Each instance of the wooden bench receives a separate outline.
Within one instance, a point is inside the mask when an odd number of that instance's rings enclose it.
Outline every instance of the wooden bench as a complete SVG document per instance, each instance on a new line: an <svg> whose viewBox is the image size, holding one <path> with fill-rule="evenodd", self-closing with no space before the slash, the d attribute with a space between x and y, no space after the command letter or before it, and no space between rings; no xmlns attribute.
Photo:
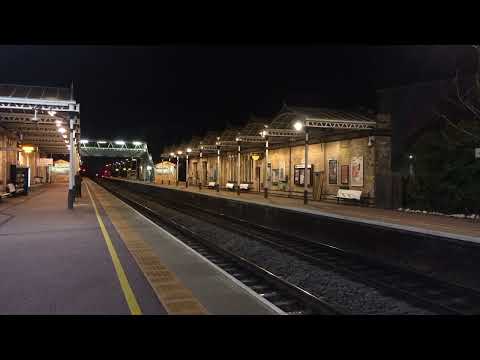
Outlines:
<svg viewBox="0 0 480 360"><path fill-rule="evenodd" d="M342 200L349 200L358 201L358 203L362 204L362 191L358 190L339 189L336 196L337 202L338 203Z"/></svg>

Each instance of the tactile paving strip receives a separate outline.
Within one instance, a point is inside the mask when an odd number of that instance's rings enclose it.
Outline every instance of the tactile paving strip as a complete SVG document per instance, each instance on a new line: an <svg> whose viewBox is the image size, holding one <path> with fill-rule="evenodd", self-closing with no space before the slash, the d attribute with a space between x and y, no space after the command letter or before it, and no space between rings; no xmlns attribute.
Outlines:
<svg viewBox="0 0 480 360"><path fill-rule="evenodd" d="M155 292L159 300L169 314L178 315L204 315L209 313L203 306L194 296L191 291L182 284L172 271L163 265L158 257L150 246L144 241L139 233L130 227L128 223L117 209L122 206L121 202L99 186L90 182L91 186L94 190L95 196L101 204L117 231Z"/></svg>

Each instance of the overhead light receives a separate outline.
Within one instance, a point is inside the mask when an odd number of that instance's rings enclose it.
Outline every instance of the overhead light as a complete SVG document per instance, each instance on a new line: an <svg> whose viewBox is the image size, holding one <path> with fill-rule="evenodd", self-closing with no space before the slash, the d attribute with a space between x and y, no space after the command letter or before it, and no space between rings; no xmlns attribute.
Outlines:
<svg viewBox="0 0 480 360"><path fill-rule="evenodd" d="M27 145L23 145L22 148L22 150L26 153L30 153L34 151L34 147L32 146Z"/></svg>
<svg viewBox="0 0 480 360"><path fill-rule="evenodd" d="M172 152L171 151L170 156L174 156L176 155Z"/></svg>
<svg viewBox="0 0 480 360"><path fill-rule="evenodd" d="M187 150L187 154L188 153L192 152L192 149L191 148L187 148L186 152Z"/></svg>
<svg viewBox="0 0 480 360"><path fill-rule="evenodd" d="M81 144L85 144L89 142L89 140L83 139L81 139L80 142Z"/></svg>
<svg viewBox="0 0 480 360"><path fill-rule="evenodd" d="M296 123L295 121L294 127L296 131L301 131L303 127L303 123L301 121L297 121Z"/></svg>
<svg viewBox="0 0 480 360"><path fill-rule="evenodd" d="M66 136L68 135L64 134L61 136L65 139L68 137Z"/></svg>
<svg viewBox="0 0 480 360"><path fill-rule="evenodd" d="M142 145L144 143L137 141L133 141L133 145L138 146Z"/></svg>
<svg viewBox="0 0 480 360"><path fill-rule="evenodd" d="M177 153L179 155L181 155L183 152L180 150L178 150Z"/></svg>
<svg viewBox="0 0 480 360"><path fill-rule="evenodd" d="M123 168L124 172L126 169L127 168Z"/></svg>
<svg viewBox="0 0 480 360"><path fill-rule="evenodd" d="M410 154L409 157L409 159L413 159L414 155L413 157L413 154Z"/></svg>
<svg viewBox="0 0 480 360"><path fill-rule="evenodd" d="M104 141L97 141L98 144L105 144L108 142Z"/></svg>
<svg viewBox="0 0 480 360"><path fill-rule="evenodd" d="M114 142L116 143L114 144L119 145L125 145L125 141L121 140L118 140Z"/></svg>
<svg viewBox="0 0 480 360"><path fill-rule="evenodd" d="M150 165L147 165L147 169L149 172L152 168Z"/></svg>
<svg viewBox="0 0 480 360"><path fill-rule="evenodd" d="M55 123L57 127L60 127L62 125L62 121L60 120L56 120Z"/></svg>
<svg viewBox="0 0 480 360"><path fill-rule="evenodd" d="M48 110L48 114L53 117L54 116L56 115L56 111L50 110L49 112Z"/></svg>
<svg viewBox="0 0 480 360"><path fill-rule="evenodd" d="M67 145L69 142L68 140L64 140Z"/></svg>
<svg viewBox="0 0 480 360"><path fill-rule="evenodd" d="M236 137L235 141L238 141L236 142L241 141L241 138L240 137Z"/></svg>
<svg viewBox="0 0 480 360"><path fill-rule="evenodd" d="M66 129L62 127L59 127L58 129L58 133L59 132L62 134L66 132Z"/></svg>

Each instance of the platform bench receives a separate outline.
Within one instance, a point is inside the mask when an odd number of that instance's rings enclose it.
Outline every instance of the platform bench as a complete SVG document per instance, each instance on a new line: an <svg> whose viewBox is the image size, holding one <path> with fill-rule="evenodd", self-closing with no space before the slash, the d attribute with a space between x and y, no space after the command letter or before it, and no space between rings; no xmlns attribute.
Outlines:
<svg viewBox="0 0 480 360"><path fill-rule="evenodd" d="M234 190L235 188L235 184L230 182L229 181L226 185L226 189L229 190Z"/></svg>
<svg viewBox="0 0 480 360"><path fill-rule="evenodd" d="M212 189L216 187L216 183L214 182L208 182L208 183L207 187L209 188L213 188Z"/></svg>
<svg viewBox="0 0 480 360"><path fill-rule="evenodd" d="M337 200L337 204L338 203L342 200L352 200L361 204L362 204L362 191L358 190L339 189L336 196Z"/></svg>
<svg viewBox="0 0 480 360"><path fill-rule="evenodd" d="M240 191L249 191L250 189L249 185L251 184L245 183L240 183L239 187L240 189Z"/></svg>

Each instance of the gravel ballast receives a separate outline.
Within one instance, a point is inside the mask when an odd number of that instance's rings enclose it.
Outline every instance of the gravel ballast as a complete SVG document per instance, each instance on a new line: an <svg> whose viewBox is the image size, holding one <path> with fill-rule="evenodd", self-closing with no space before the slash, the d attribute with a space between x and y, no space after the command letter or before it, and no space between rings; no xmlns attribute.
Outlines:
<svg viewBox="0 0 480 360"><path fill-rule="evenodd" d="M423 315L433 314L431 312L411 305L405 302L383 294L375 288L349 278L332 270L322 268L289 254L283 253L277 249L253 239L235 233L207 222L165 207L154 201L147 200L142 196L129 191L128 195L164 215L187 227L210 240L219 246L251 261L291 283L319 297L332 304L341 307L349 314L376 315L410 315L414 314ZM125 190L121 190L125 195Z"/></svg>

